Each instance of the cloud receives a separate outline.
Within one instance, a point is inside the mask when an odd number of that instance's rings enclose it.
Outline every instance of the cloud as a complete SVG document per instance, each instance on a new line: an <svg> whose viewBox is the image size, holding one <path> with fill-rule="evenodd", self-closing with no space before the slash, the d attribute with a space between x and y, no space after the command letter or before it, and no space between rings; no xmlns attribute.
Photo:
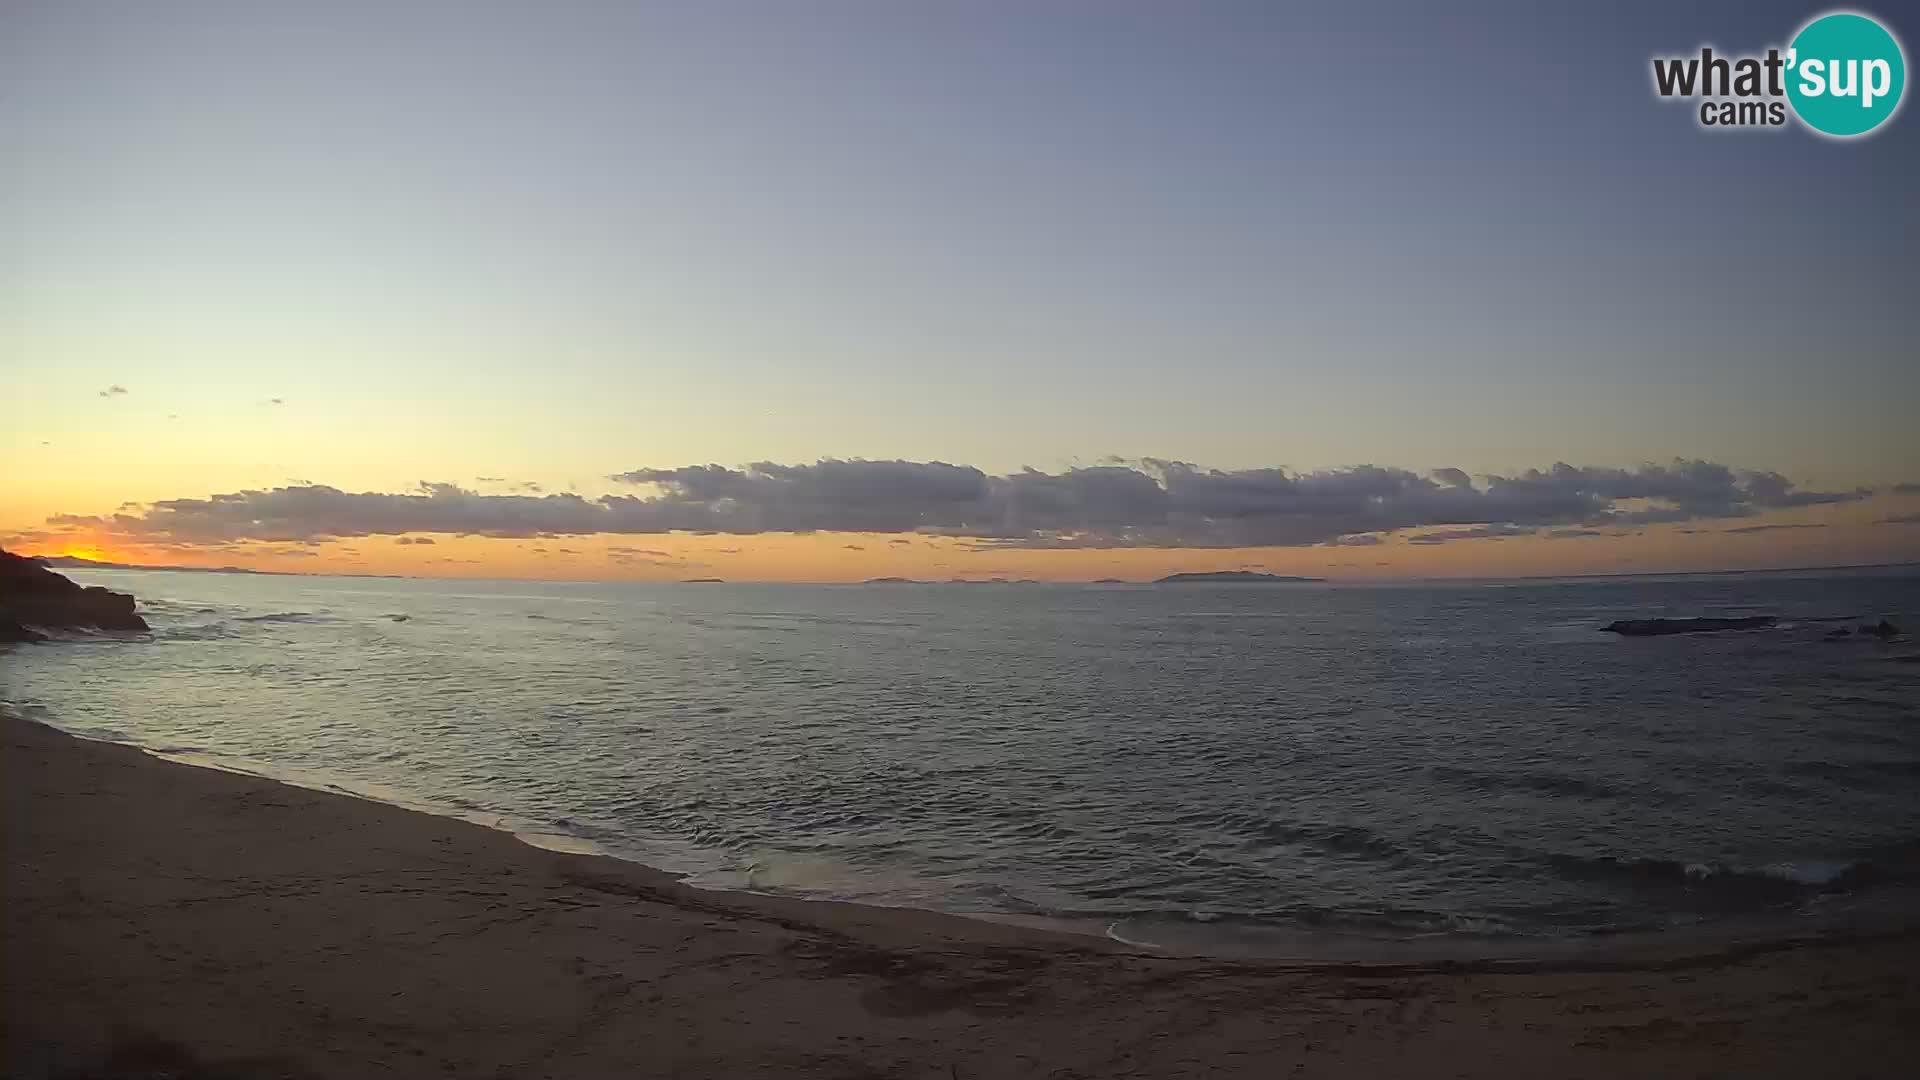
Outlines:
<svg viewBox="0 0 1920 1080"><path fill-rule="evenodd" d="M1605 530L1588 528L1569 528L1563 529L1548 530L1543 535L1548 539L1570 539L1602 537L1612 535L1622 535L1617 533L1611 533Z"/></svg>
<svg viewBox="0 0 1920 1080"><path fill-rule="evenodd" d="M475 478L477 483L503 483L505 479L500 477L480 476Z"/></svg>
<svg viewBox="0 0 1920 1080"><path fill-rule="evenodd" d="M1135 463L992 475L976 468L939 462L828 460L798 466L761 462L739 468L706 465L629 471L613 479L648 490L589 499L576 494L482 494L447 483L424 483L406 493L348 492L324 485L297 485L154 502L136 511L100 517L61 515L48 519L139 540L201 544L244 540L280 541L427 533L517 538L682 533L713 535L832 532L944 536L969 540L978 548L1264 547L1321 544L1365 534L1443 528L1412 538L1421 543L1520 535L1542 527L1615 527L1642 523L1749 517L1769 509L1847 502L1866 497L1866 491L1801 491L1779 473L1738 470L1708 461L1679 461L1630 469L1554 466L1459 485L1458 469L1429 473L1367 465L1305 473L1276 468L1217 470L1169 460L1143 459Z"/></svg>
<svg viewBox="0 0 1920 1080"><path fill-rule="evenodd" d="M265 404L272 406L281 406L285 404L285 399L278 397L268 398Z"/></svg>
<svg viewBox="0 0 1920 1080"><path fill-rule="evenodd" d="M107 388L98 392L98 396L102 398L109 398L127 395L129 392L127 388L119 384L113 384Z"/></svg>
<svg viewBox="0 0 1920 1080"><path fill-rule="evenodd" d="M1882 525L1920 524L1920 512L1892 516L1876 520L1873 524Z"/></svg>
<svg viewBox="0 0 1920 1080"><path fill-rule="evenodd" d="M609 560L618 565L627 566L640 565L682 570L704 567L709 564L695 560L677 558L667 551L623 546L608 546L607 551Z"/></svg>
<svg viewBox="0 0 1920 1080"><path fill-rule="evenodd" d="M393 542L397 545L405 546L412 545L434 545L437 541L428 537L413 537L403 536L398 538Z"/></svg>
<svg viewBox="0 0 1920 1080"><path fill-rule="evenodd" d="M23 529L15 531L0 533L0 548L42 544L66 538L52 531L33 529Z"/></svg>
<svg viewBox="0 0 1920 1080"><path fill-rule="evenodd" d="M857 551L865 551L866 549L863 545L853 544L846 544L842 546L844 550Z"/></svg>
<svg viewBox="0 0 1920 1080"><path fill-rule="evenodd" d="M1774 524L1761 524L1730 528L1721 531L1727 534L1746 534L1785 530L1817 529L1826 528L1826 524L1814 523L1776 523Z"/></svg>
<svg viewBox="0 0 1920 1080"><path fill-rule="evenodd" d="M1523 526L1510 523L1495 523L1476 527L1412 535L1407 538L1409 543L1429 545L1461 540L1480 539L1501 539L1512 536L1531 535L1537 530L1531 526Z"/></svg>
<svg viewBox="0 0 1920 1080"><path fill-rule="evenodd" d="M1385 542L1384 538L1377 534L1342 535L1322 542L1323 546L1372 546L1381 544Z"/></svg>

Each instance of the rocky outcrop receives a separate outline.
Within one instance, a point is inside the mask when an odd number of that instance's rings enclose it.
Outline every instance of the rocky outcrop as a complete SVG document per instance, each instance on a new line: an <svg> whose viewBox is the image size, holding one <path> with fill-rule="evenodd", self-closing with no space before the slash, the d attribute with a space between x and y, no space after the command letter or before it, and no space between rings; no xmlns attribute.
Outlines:
<svg viewBox="0 0 1920 1080"><path fill-rule="evenodd" d="M148 625L135 611L135 597L99 587L84 587L30 559L0 550L0 641L37 641L40 636L33 629L91 629L111 631L147 631Z"/></svg>
<svg viewBox="0 0 1920 1080"><path fill-rule="evenodd" d="M0 618L0 644L30 643L45 640L45 636L8 618Z"/></svg>
<svg viewBox="0 0 1920 1080"><path fill-rule="evenodd" d="M1667 635L1767 628L1777 624L1777 617L1768 615L1733 618L1708 618L1620 620L1603 627L1602 631L1628 636L1663 636Z"/></svg>

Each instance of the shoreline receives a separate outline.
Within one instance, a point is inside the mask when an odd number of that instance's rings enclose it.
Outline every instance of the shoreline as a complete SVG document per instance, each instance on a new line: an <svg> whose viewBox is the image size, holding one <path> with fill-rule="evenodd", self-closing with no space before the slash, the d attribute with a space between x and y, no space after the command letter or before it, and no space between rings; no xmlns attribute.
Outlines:
<svg viewBox="0 0 1920 1080"><path fill-rule="evenodd" d="M831 904L1008 926L1078 942L1092 941L1140 955L1229 962L1294 971L1572 972L1665 969L1713 963L1716 957L1753 955L1793 948L1920 937L1920 903L1903 908L1898 901L1920 899L1915 889L1900 889L1894 904L1860 902L1820 918L1796 911L1722 919L1693 926L1556 937L1445 932L1375 932L1243 923L1190 923L1133 916L1108 919L890 904L695 881L709 871L683 871L648 860L644 851L622 852L576 834L548 830L542 823L434 804L402 792L187 747L149 747L132 740L76 731L0 708L0 722L31 724L79 741L124 748L164 764L236 775L317 794L352 799L482 828L539 851L610 861L664 877L680 888L720 897L755 897L779 902ZM1153 937L1130 937L1141 923L1152 923L1159 932Z"/></svg>
<svg viewBox="0 0 1920 1080"><path fill-rule="evenodd" d="M633 862L540 849L485 826L263 778L169 761L132 746L84 740L22 718L0 718L0 902L0 1071L10 1076L133 1076L164 1061L180 1076L780 1076L825 1077L1524 1075L1892 1075L1920 1049L1920 937L1908 929L1863 939L1777 940L1704 954L1616 957L1611 965L1297 964L1153 954L1098 940L942 913L697 889Z"/></svg>

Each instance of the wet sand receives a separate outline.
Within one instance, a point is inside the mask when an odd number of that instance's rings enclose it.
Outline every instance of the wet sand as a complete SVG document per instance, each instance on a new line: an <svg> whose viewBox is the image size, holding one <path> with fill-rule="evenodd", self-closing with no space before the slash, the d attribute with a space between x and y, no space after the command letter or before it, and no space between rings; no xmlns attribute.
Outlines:
<svg viewBox="0 0 1920 1080"><path fill-rule="evenodd" d="M477 825L252 777L163 761L126 747L84 742L12 717L0 721L0 1068L7 1077L786 1077L883 1078L1328 1077L1911 1076L1920 1058L1920 935L1890 930L1870 937L1667 948L1520 965L1287 965L1147 955L1110 942L934 914L693 890L636 864L537 849Z"/></svg>

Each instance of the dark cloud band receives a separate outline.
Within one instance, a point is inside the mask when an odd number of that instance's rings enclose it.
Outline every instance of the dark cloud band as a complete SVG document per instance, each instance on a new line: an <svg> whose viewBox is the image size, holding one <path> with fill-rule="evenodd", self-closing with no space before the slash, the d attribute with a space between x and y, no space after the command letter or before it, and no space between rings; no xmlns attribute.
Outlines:
<svg viewBox="0 0 1920 1080"><path fill-rule="evenodd" d="M943 462L831 460L793 466L764 462L737 468L710 465L634 470L610 478L642 492L586 498L576 494L482 494L450 484L426 483L410 493L353 493L311 484L162 501L103 518L62 515L50 523L90 527L136 539L167 543L280 542L426 533L518 538L594 534L914 533L966 538L1008 547L1243 547L1365 543L1361 536L1440 526L1445 540L1518 535L1547 527L1596 527L1751 516L1765 510L1855 501L1871 491L1800 491L1783 475L1689 460L1625 469L1566 466L1474 479L1452 467L1421 473L1372 465L1305 473L1276 468L1217 470L1159 458L1050 472L1028 469L1002 476Z"/></svg>

